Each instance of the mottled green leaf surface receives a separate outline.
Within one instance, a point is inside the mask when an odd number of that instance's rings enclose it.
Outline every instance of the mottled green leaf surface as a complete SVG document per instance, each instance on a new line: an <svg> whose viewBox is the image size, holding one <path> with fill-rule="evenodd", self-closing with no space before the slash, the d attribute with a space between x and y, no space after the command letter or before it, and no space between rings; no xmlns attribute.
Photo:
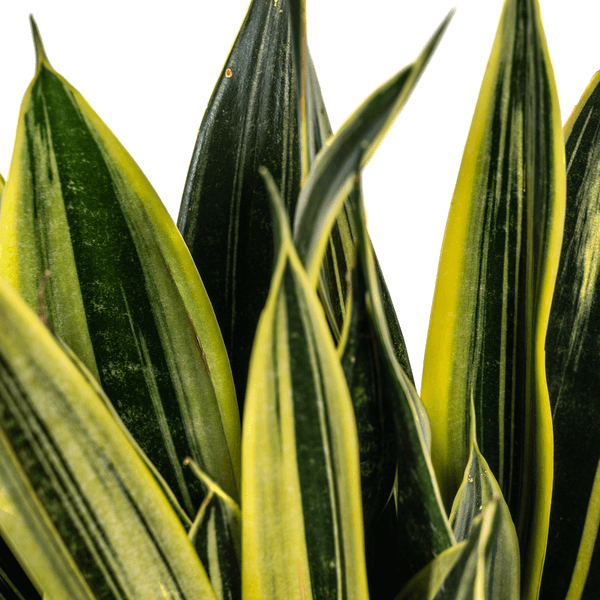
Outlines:
<svg viewBox="0 0 600 600"><path fill-rule="evenodd" d="M242 592L245 599L285 598L322 599L353 598L362 600L368 598L364 551L358 442L353 408L344 375L321 307L313 285L308 280L293 246L286 213L275 182L265 173L274 205L274 219L276 223L277 262L268 301L261 316L252 355L243 431L242 502Z"/></svg>
<svg viewBox="0 0 600 600"><path fill-rule="evenodd" d="M52 335L8 283L1 279L0 284L0 415L0 479L3 485L3 509L0 513L0 529L22 563L48 598L90 599L97 598L133 600L164 597L216 600L208 579L179 519L139 455L94 389L56 342Z"/></svg>
<svg viewBox="0 0 600 600"><path fill-rule="evenodd" d="M266 166L274 176L288 210L292 215L299 192L301 174L296 79L287 1L253 0L218 80L203 118L191 161L177 224L193 256L214 308L230 358L240 407L244 400L250 353L259 315L265 304L272 275L273 257L272 225L268 197L258 170L261 165Z"/></svg>
<svg viewBox="0 0 600 600"><path fill-rule="evenodd" d="M600 439L600 404L598 400L600 375L600 229L600 75L596 73L565 127L567 172L567 202L562 252L546 342L546 364L554 431L554 482L548 548L542 581L542 597L546 599L592 599L600 596Z"/></svg>
<svg viewBox="0 0 600 600"><path fill-rule="evenodd" d="M193 517L203 498L202 486L181 464L186 456L192 456L234 498L239 497L240 425L230 368L211 305L185 244L160 200L131 157L77 91L51 67L36 32L37 72L23 100L10 172L0 214L0 271L36 311L39 306L50 329L71 347L101 384L126 426L166 480L189 516Z"/></svg>
<svg viewBox="0 0 600 600"><path fill-rule="evenodd" d="M564 151L558 101L537 0L508 0L505 4L473 118L449 214L435 290L423 371L422 396L430 415L432 427L432 457L446 506L450 505L462 479L470 455L468 418L470 402L475 404L478 446L495 476L515 520L521 546L523 599L537 598L546 544L552 485L552 427L545 371L544 342L558 263L564 215L565 178Z"/></svg>

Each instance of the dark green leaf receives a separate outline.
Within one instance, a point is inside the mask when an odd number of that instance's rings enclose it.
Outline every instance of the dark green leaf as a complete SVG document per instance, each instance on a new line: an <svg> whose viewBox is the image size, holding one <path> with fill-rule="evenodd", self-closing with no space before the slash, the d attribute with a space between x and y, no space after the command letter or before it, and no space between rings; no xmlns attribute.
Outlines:
<svg viewBox="0 0 600 600"><path fill-rule="evenodd" d="M268 197L258 170L262 164L273 174L289 212L293 214L300 187L300 149L298 137L298 108L296 82L287 0L277 2L253 0L214 90L201 124L188 175L178 221L178 225L195 261L215 311L230 358L240 407L244 399L250 354L258 319L267 297L273 268L272 226Z"/></svg>
<svg viewBox="0 0 600 600"><path fill-rule="evenodd" d="M37 72L23 100L9 179L4 192L0 222L0 270L34 310L40 305L49 328L70 346L100 383L129 430L165 479L190 517L194 516L203 498L202 485L181 466L186 455L194 458L235 498L239 497L240 425L230 368L212 308L187 248L164 206L137 165L79 93L50 66L34 24L38 61Z"/></svg>
<svg viewBox="0 0 600 600"><path fill-rule="evenodd" d="M596 74L565 126L567 173L567 202L562 252L546 342L546 365L554 432L554 481L548 547L542 581L542 598L547 599L595 599L600 597L600 452L600 404L597 399L600 381L600 236L600 74Z"/></svg>
<svg viewBox="0 0 600 600"><path fill-rule="evenodd" d="M521 547L523 600L537 600L546 547L552 488L552 426L545 372L544 344L560 250L564 213L565 181L564 146L557 94L537 0L506 0L469 133L447 223L434 296L425 357L421 392L432 423L432 457L445 503L449 507L463 477L470 454L468 411L473 400L477 419L477 443L500 486L516 525Z"/></svg>

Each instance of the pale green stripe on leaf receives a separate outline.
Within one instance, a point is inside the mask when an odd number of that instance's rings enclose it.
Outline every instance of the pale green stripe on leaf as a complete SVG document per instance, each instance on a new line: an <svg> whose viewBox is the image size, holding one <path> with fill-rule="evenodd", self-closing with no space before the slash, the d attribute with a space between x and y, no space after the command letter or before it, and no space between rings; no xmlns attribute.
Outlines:
<svg viewBox="0 0 600 600"><path fill-rule="evenodd" d="M565 125L567 174L567 197L563 244L546 341L546 365L554 432L554 481L548 545L542 580L541 597L550 600L583 598L592 600L600 594L600 541L597 536L598 500L598 481L600 413L597 391L600 380L600 315L598 297L600 290L599 250L600 198L600 73L596 73Z"/></svg>
<svg viewBox="0 0 600 600"><path fill-rule="evenodd" d="M465 472L463 481L454 500L450 520L457 542L467 539L474 519L486 509L490 502L496 503L499 514L498 532L495 539L493 552L486 568L486 597L496 600L512 600L519 597L520 583L520 554L516 530L510 512L497 482L487 463L478 448L475 432L476 426L474 408L471 407L471 454Z"/></svg>
<svg viewBox="0 0 600 600"><path fill-rule="evenodd" d="M448 218L435 291L424 364L422 396L430 415L433 434L432 457L447 508L459 486L470 454L468 416L471 397L477 414L477 443L499 483L516 524L522 552L522 595L529 600L537 597L546 546L552 487L552 426L545 370L544 344L559 256L564 216L565 179L564 150L557 95L537 0L506 0L475 111Z"/></svg>
<svg viewBox="0 0 600 600"><path fill-rule="evenodd" d="M128 428L158 468L191 518L201 502L201 485L180 465L187 455L194 457L235 499L239 497L240 459L240 423L229 363L213 310L184 241L150 184L124 148L76 90L49 66L34 24L38 64L37 73L26 94L21 109L9 183L6 188L0 218L0 270L33 308L42 303L49 327L71 347L101 383ZM40 280L48 278L40 296Z"/></svg>
<svg viewBox="0 0 600 600"><path fill-rule="evenodd" d="M346 382L320 304L294 249L285 212L273 180L263 170L272 200L276 232L276 254L278 258L267 304L261 316L252 355L243 434L243 479L242 590L245 599L284 598L368 598L364 554L356 425Z"/></svg>
<svg viewBox="0 0 600 600"><path fill-rule="evenodd" d="M383 400L386 404L384 415L390 414L393 426L396 457L398 462L396 499L398 520L397 533L402 566L398 568L400 580L406 581L438 554L453 544L455 540L445 511L429 454L430 432L427 414L414 386L396 359L380 288L378 273L366 228L366 221L361 193L354 197L357 201L356 219L358 232L359 256L356 268L360 268L366 281L368 303L373 334L373 340L378 361L377 370L381 379Z"/></svg>
<svg viewBox="0 0 600 600"><path fill-rule="evenodd" d="M241 598L241 511L239 505L229 496L191 459L185 462L205 485L207 493L188 533L188 537L194 546L206 570L215 594L219 600L236 600Z"/></svg>
<svg viewBox="0 0 600 600"><path fill-rule="evenodd" d="M0 331L0 425L4 433L0 438L0 478L3 483L7 509L0 514L0 528L41 589L51 598L90 598L95 597L133 599L166 597L215 599L210 584L178 518L136 451L106 408L105 403L35 315L3 280L0 284L0 317L5 326Z"/></svg>
<svg viewBox="0 0 600 600"><path fill-rule="evenodd" d="M495 600L496 596L490 596L486 587L486 579L490 562L494 560L494 552L501 519L496 500L492 502L474 519L467 539L449 548L439 555L410 581L394 600Z"/></svg>
<svg viewBox="0 0 600 600"><path fill-rule="evenodd" d="M421 53L413 63L399 72L373 92L347 120L318 155L299 197L294 218L294 238L300 259L307 270L310 279L316 287L323 255L327 245L327 238L321 232L330 230L353 184L354 168L357 158L361 157L361 168L367 164L408 98L435 49L451 17L451 12L442 23ZM366 151L362 147L363 141L366 145Z"/></svg>

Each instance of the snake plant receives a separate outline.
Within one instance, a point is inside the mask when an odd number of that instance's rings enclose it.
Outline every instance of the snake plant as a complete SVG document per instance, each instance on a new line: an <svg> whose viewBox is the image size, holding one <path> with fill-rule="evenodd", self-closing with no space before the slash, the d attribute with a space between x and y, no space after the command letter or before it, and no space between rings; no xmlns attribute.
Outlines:
<svg viewBox="0 0 600 600"><path fill-rule="evenodd" d="M428 336L421 393L417 393L400 324L411 315L396 315L367 227L360 174L413 91L451 20L451 12L412 62L379 86L334 134L307 44L306 6L303 0L252 0L201 122L176 226L138 165L78 91L53 68L32 18L37 70L23 100L8 178L0 186L0 599L62 599L356 600L596 600L600 595L600 341L600 75L596 74L563 129L552 68L537 0L506 0L469 133L444 236Z"/></svg>

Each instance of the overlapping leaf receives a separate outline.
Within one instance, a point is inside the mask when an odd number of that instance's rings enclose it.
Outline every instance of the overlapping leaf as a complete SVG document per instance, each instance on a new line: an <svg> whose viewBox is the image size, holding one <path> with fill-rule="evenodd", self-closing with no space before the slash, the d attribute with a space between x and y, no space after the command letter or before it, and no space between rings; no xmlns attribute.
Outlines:
<svg viewBox="0 0 600 600"><path fill-rule="evenodd" d="M203 498L202 485L181 464L190 455L235 499L239 494L240 426L232 379L222 339L209 300L185 244L157 195L130 156L76 90L51 68L35 28L38 69L23 101L9 180L6 185L0 217L0 270L33 308L40 302L49 328L70 346L100 382L123 421L170 486L190 517L194 516Z"/></svg>
<svg viewBox="0 0 600 600"><path fill-rule="evenodd" d="M241 514L240 507L210 478L192 461L187 461L195 474L203 483L208 492L191 527L188 535L205 567L215 594L219 600L239 600L241 596Z"/></svg>
<svg viewBox="0 0 600 600"><path fill-rule="evenodd" d="M214 90L201 124L187 179L178 221L178 225L197 265L214 308L230 358L239 402L244 399L250 354L258 319L266 300L271 279L273 260L272 225L268 198L257 168L263 164L271 171L281 191L287 209L293 214L300 187L301 174L296 77L292 48L288 1L253 0Z"/></svg>
<svg viewBox="0 0 600 600"><path fill-rule="evenodd" d="M498 528L489 559L486 563L485 580L486 598L497 600L513 600L519 598L520 582L520 567L518 539L512 518L499 486L477 445L476 438L476 423L473 405L471 407L470 430L471 453L462 483L455 498L450 519L456 539L459 543L468 538L474 520L493 502L497 505L498 519Z"/></svg>
<svg viewBox="0 0 600 600"><path fill-rule="evenodd" d="M268 301L259 323L251 363L243 431L242 506L243 531L242 542L242 590L244 599L285 598L368 598L364 553L357 432L350 396L328 327L313 286L308 280L293 246L284 207L274 181L265 173L274 206L274 220L277 224L277 262Z"/></svg>
<svg viewBox="0 0 600 600"><path fill-rule="evenodd" d="M34 586L18 561L4 539L0 536L0 598L3 600L37 600L42 598ZM1 503L0 505L0 511L4 510ZM2 493L0 489L0 499Z"/></svg>
<svg viewBox="0 0 600 600"><path fill-rule="evenodd" d="M443 552L413 578L394 600L492 600L497 597L489 595L487 576L489 565L493 561L501 519L500 511L495 500L486 505L483 513L474 518L467 539Z"/></svg>
<svg viewBox="0 0 600 600"><path fill-rule="evenodd" d="M597 393L600 383L600 273L599 269L600 175L600 74L596 74L566 124L567 200L562 252L546 340L546 366L553 420L555 449L554 460L554 482L548 548L542 581L542 598L568 600L597 598L600 594L600 457L600 406Z"/></svg>
<svg viewBox="0 0 600 600"><path fill-rule="evenodd" d="M331 229L353 184L354 169L357 159L361 155L361 168L366 165L409 96L438 43L450 19L452 12L443 22L421 53L413 63L399 72L373 92L342 126L317 158L299 198L294 219L294 238L298 253L311 279L316 286L328 238L321 233ZM361 146L366 143L366 149Z"/></svg>
<svg viewBox="0 0 600 600"><path fill-rule="evenodd" d="M564 154L557 97L537 0L506 0L476 108L447 223L432 310L423 375L422 396L430 414L433 436L432 457L447 507L459 487L469 456L468 402L474 400L477 422L477 443L497 479L516 523L522 554L522 598L536 598L546 545L552 481L552 428L544 361L544 343L561 242L565 191Z"/></svg>
<svg viewBox="0 0 600 600"><path fill-rule="evenodd" d="M0 472L5 504L0 515L0 529L41 590L50 598L88 599L100 597L131 600L163 597L216 599L204 570L176 514L137 452L96 391L55 341L52 335L11 287L3 279L0 283L0 394Z"/></svg>
<svg viewBox="0 0 600 600"><path fill-rule="evenodd" d="M397 463L397 480L395 496L397 518L398 558L394 575L398 589L436 556L454 543L454 538L445 512L429 455L429 423L422 403L408 377L396 360L379 285L377 271L367 233L361 195L358 193L351 198L357 201L356 219L358 232L359 257L356 268L359 272L357 279L359 293L364 295L362 308L367 310L370 343L375 364L373 368L379 389L379 396L371 399L379 408L381 417L390 421L395 456Z"/></svg>

